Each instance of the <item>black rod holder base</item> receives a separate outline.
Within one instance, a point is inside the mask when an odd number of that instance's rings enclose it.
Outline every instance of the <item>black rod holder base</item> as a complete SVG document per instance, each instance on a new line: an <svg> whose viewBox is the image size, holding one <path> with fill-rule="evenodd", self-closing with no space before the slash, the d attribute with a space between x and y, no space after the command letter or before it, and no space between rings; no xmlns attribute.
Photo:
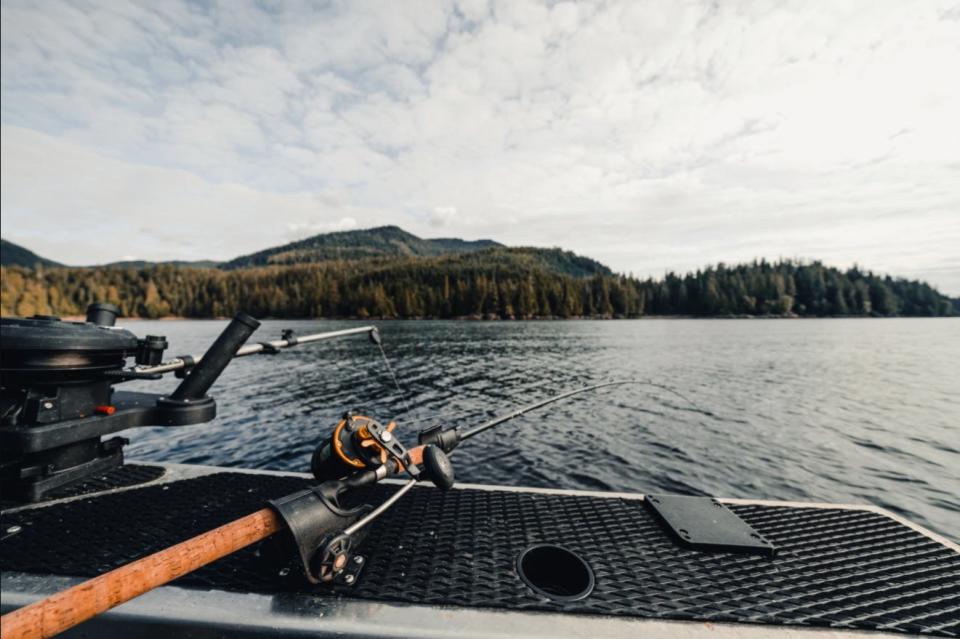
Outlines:
<svg viewBox="0 0 960 639"><path fill-rule="evenodd" d="M286 524L287 532L277 536L287 548L294 547L307 580L314 584L333 581L348 565L353 545L361 540L359 535L355 538L338 533L372 510L370 505L362 505L348 509L339 504L337 497L347 486L341 481L329 481L316 486L270 501L270 505Z"/></svg>

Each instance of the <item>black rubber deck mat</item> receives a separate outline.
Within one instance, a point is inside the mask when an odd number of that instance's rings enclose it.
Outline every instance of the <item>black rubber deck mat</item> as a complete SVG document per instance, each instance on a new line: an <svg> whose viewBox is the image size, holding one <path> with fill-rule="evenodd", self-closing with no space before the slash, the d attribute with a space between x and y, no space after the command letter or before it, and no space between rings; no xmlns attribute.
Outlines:
<svg viewBox="0 0 960 639"><path fill-rule="evenodd" d="M112 470L89 477L85 479L68 484L50 492L41 502L89 494L115 488L134 486L158 479L166 473L166 469L160 466L133 464L125 464ZM0 505L3 509L26 505L21 502L0 498Z"/></svg>
<svg viewBox="0 0 960 639"><path fill-rule="evenodd" d="M370 559L356 587L335 591L307 586L294 572L263 560L253 547L181 579L178 585L264 593L302 591L390 601L656 618L873 629L950 636L960 636L960 554L881 514L866 511L772 506L731 506L732 510L778 547L778 558L687 550L675 544L637 500L482 490L454 490L445 493L430 487L417 487L375 524L360 551ZM217 474L2 515L2 531L19 524L21 531L0 541L0 569L81 576L96 575L262 507L266 499L281 496L306 485L301 479L236 473ZM596 590L581 602L557 603L534 593L518 579L514 566L519 552L535 543L561 544L588 560L596 576ZM369 497L380 500L396 488L381 485Z"/></svg>

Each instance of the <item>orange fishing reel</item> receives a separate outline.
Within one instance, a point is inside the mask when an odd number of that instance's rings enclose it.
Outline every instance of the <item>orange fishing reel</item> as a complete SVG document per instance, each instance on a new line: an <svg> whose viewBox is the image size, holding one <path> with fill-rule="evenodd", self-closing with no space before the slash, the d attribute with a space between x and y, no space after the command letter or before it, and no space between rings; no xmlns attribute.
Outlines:
<svg viewBox="0 0 960 639"><path fill-rule="evenodd" d="M438 446L422 444L407 450L394 434L397 425L392 421L385 425L367 416L347 412L316 448L311 459L311 470L320 483L282 498L270 501L271 506L283 521L290 534L278 536L271 549L264 549L264 556L290 554L291 547L296 550L306 578L313 584L334 583L349 586L354 584L366 559L355 552L368 529L368 525L395 503L420 480L428 480L441 489L450 489L454 483L454 470L444 451ZM376 508L364 504L350 507L340 502L340 496L350 491L372 485L382 480L403 473L410 475L408 479Z"/></svg>
<svg viewBox="0 0 960 639"><path fill-rule="evenodd" d="M419 470L406 449L393 434L397 424L392 421L385 425L369 417L347 412L334 428L330 436L319 444L313 454L311 461L311 470L318 480L342 479L362 470L383 468L386 473L388 462L392 459L412 476L417 477Z"/></svg>

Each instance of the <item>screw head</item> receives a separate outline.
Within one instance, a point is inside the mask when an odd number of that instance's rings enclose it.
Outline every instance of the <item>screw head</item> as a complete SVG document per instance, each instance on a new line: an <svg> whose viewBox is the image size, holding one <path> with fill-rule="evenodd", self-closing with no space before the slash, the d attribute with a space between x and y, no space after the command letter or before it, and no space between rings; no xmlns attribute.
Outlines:
<svg viewBox="0 0 960 639"><path fill-rule="evenodd" d="M389 431L386 431L382 432L381 437L382 441L387 442L392 441L393 437L391 433Z"/></svg>
<svg viewBox="0 0 960 639"><path fill-rule="evenodd" d="M354 583L355 581L355 576L351 574L349 574L344 577L345 584L346 583L349 585Z"/></svg>
<svg viewBox="0 0 960 639"><path fill-rule="evenodd" d="M362 564L364 561L364 557L359 555L356 555L353 560L357 564Z"/></svg>
<svg viewBox="0 0 960 639"><path fill-rule="evenodd" d="M53 403L48 401L43 403L43 407L45 410L49 410L53 408Z"/></svg>
<svg viewBox="0 0 960 639"><path fill-rule="evenodd" d="M18 525L12 525L6 529L6 532L10 534L14 534L20 532L22 529L22 527Z"/></svg>

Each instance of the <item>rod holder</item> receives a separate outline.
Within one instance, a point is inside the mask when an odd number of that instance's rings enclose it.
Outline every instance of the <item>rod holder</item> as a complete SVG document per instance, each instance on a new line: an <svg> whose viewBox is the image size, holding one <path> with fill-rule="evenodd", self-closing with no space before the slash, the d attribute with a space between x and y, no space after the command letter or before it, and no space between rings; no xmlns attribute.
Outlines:
<svg viewBox="0 0 960 639"><path fill-rule="evenodd" d="M115 325L116 320L120 313L120 309L115 305L108 303L93 303L88 306L86 314L86 322L105 327L111 327Z"/></svg>
<svg viewBox="0 0 960 639"><path fill-rule="evenodd" d="M190 401L204 398L209 389L253 332L260 326L260 322L240 311L231 321L206 352L201 359L171 395L170 399L176 401Z"/></svg>

